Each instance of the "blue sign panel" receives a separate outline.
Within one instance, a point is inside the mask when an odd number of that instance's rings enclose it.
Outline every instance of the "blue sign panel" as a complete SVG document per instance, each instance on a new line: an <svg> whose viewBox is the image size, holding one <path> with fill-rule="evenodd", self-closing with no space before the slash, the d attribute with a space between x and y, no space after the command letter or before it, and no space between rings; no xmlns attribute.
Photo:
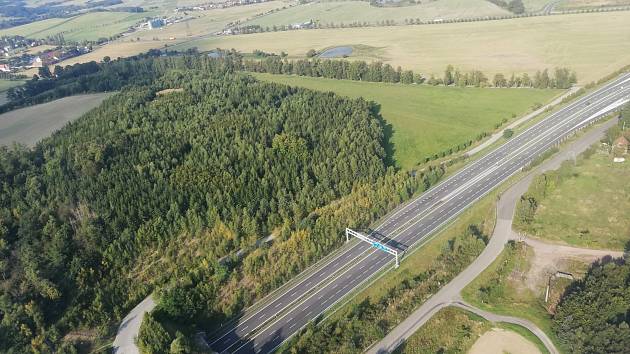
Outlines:
<svg viewBox="0 0 630 354"><path fill-rule="evenodd" d="M372 247L380 249L384 251L386 251L386 249L381 243L377 242L373 242L372 245Z"/></svg>

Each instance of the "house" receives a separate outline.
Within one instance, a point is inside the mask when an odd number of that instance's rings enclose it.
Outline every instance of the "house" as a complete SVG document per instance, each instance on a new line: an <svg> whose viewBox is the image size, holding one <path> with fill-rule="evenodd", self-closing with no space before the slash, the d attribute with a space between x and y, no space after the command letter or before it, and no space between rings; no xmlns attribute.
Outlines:
<svg viewBox="0 0 630 354"><path fill-rule="evenodd" d="M38 56L34 58L33 59L30 63L29 67L34 68L39 68L43 67L43 63L41 58Z"/></svg>
<svg viewBox="0 0 630 354"><path fill-rule="evenodd" d="M2 72L6 73L11 72L11 69L9 65L7 64L0 64L0 72Z"/></svg>

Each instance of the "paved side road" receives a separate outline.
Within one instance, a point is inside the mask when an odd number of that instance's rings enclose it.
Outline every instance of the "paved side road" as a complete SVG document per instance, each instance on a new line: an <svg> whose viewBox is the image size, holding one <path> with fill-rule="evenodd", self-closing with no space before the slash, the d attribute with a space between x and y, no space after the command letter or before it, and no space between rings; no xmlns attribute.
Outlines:
<svg viewBox="0 0 630 354"><path fill-rule="evenodd" d="M139 351L135 343L135 338L137 337L141 323L145 313L150 312L156 305L152 296L148 296L131 311L123 320L119 328L115 339L113 343L113 354L139 354Z"/></svg>
<svg viewBox="0 0 630 354"><path fill-rule="evenodd" d="M373 354L391 353L414 333L436 313L441 309L455 303L461 302L460 292L498 257L503 250L504 246L509 240L518 238L512 229L512 220L517 201L527 190L532 180L536 175L545 171L556 169L565 161L582 152L601 139L605 131L617 123L617 119L613 119L591 130L566 147L559 153L536 168L502 194L497 205L497 219L495 228L487 246L478 258L462 272L430 298L406 319L396 327L384 338L368 349L366 353ZM544 334L540 336L536 333L543 331L537 330L531 332L538 336L545 345L549 344L548 349L551 353L557 353L557 350Z"/></svg>

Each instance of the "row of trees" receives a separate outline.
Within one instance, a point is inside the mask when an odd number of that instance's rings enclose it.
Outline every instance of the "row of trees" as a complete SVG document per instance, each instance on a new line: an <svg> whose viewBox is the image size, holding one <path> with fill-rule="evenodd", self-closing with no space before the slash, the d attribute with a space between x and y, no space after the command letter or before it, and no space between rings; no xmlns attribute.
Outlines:
<svg viewBox="0 0 630 354"><path fill-rule="evenodd" d="M320 77L361 81L413 84L422 84L467 87L485 87L490 86L503 88L510 87L555 88L568 88L578 81L575 73L566 68L556 68L551 75L547 69L537 72L532 78L526 73L520 76L513 74L508 78L503 74L497 73L491 81L482 71L463 72L449 64L445 70L444 77L438 78L433 75L427 78L410 70L402 70L401 66L394 69L391 65L378 62L367 63L363 61L355 61L320 59L289 60L278 56L267 56L260 60L243 60L243 69L247 71L277 74L289 74L303 76ZM312 49L307 55L314 56L316 52Z"/></svg>

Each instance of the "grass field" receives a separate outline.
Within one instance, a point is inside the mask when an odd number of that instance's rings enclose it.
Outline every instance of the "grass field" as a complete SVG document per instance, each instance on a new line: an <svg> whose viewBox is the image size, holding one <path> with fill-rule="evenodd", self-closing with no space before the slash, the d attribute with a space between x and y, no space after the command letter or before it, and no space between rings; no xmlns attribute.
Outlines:
<svg viewBox="0 0 630 354"><path fill-rule="evenodd" d="M446 64L452 64L463 70L479 69L490 75L497 72L506 74L526 72L531 73L546 68L565 66L575 70L581 83L593 81L630 63L630 46L624 45L630 37L630 12L615 12L533 17L508 20L435 25L332 29L293 31L207 38L189 42L175 47L181 49L197 46L201 51L216 48L233 48L246 52L251 52L256 49L279 53L284 50L293 56L304 56L309 49L319 49L341 45L365 45L381 49L384 62L425 73L441 75Z"/></svg>
<svg viewBox="0 0 630 354"><path fill-rule="evenodd" d="M14 142L20 143L29 146L33 146L40 140L48 136L55 131L61 128L70 121L79 118L82 114L97 106L112 93L99 93L101 94L81 95L68 97L54 101L8 112L0 115L0 145L10 145Z"/></svg>
<svg viewBox="0 0 630 354"><path fill-rule="evenodd" d="M579 159L577 165L572 170L572 175L562 182L545 198L540 202L531 226L525 230L537 237L567 244L589 248L623 250L625 245L630 241L630 220L627 216L627 212L630 208L630 187L627 182L630 175L630 162L612 164L612 158L607 151L601 149L588 159Z"/></svg>
<svg viewBox="0 0 630 354"><path fill-rule="evenodd" d="M151 12L139 13L113 12L94 12L70 18L64 19L57 18L45 20L6 29L0 31L0 36L9 35L21 35L26 37L40 39L62 33L66 40L78 41L85 40L97 40L100 38L107 38L123 32L146 17L151 16Z"/></svg>
<svg viewBox="0 0 630 354"><path fill-rule="evenodd" d="M399 166L409 168L423 161L425 157L438 153L474 138L482 132L493 130L496 123L500 123L504 119L512 119L512 114L518 115L528 112L535 103L544 103L561 92L557 90L512 89L487 89L440 87L363 82L294 76L262 74L255 74L259 79L324 91L330 91L350 97L363 97L368 100L373 100L381 105L381 114L388 124L392 125L392 136L393 156Z"/></svg>
<svg viewBox="0 0 630 354"><path fill-rule="evenodd" d="M405 19L419 19L424 21L438 19L469 18L476 17L510 15L509 12L485 0L441 0L430 2L424 2L418 5L398 7L376 7L362 1L318 1L295 6L248 22L248 24L255 24L264 27L271 27L275 25L287 25L295 23L301 23L311 20L315 21L322 25L337 24L348 24L356 22L373 24L385 20L393 20L399 23L404 23Z"/></svg>

